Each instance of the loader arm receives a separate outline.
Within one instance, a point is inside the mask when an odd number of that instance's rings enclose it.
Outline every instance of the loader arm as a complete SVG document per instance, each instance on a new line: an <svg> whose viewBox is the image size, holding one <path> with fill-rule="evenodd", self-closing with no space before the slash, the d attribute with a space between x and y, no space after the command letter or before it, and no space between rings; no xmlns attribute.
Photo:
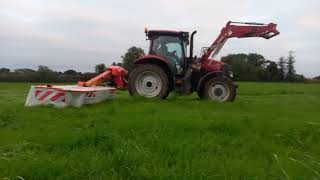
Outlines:
<svg viewBox="0 0 320 180"><path fill-rule="evenodd" d="M261 37L267 39L269 39L280 34L276 27L278 25L273 23L267 24L255 23L237 22L233 22L229 21L223 29L222 29L220 34L211 45L211 46L206 49L203 53L201 60L203 61L209 58L211 53L213 58L217 55L222 48L223 46L229 38L233 38L235 37L240 38L257 37Z"/></svg>
<svg viewBox="0 0 320 180"><path fill-rule="evenodd" d="M109 66L106 71L89 80L85 82L79 81L78 84L79 86L90 87L101 84L106 81L109 80L115 83L118 89L123 90L127 88L127 83L125 79L128 73L125 69L119 66Z"/></svg>

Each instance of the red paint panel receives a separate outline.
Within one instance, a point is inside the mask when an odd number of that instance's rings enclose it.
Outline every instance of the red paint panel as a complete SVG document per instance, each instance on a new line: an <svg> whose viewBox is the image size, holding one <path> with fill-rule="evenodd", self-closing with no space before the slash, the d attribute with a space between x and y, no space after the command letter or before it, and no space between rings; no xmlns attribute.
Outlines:
<svg viewBox="0 0 320 180"><path fill-rule="evenodd" d="M53 91L48 91L38 99L42 101L43 100L50 95Z"/></svg>
<svg viewBox="0 0 320 180"><path fill-rule="evenodd" d="M59 98L65 95L64 92L58 92L57 94L53 96L50 100L53 101L55 101Z"/></svg>
<svg viewBox="0 0 320 180"><path fill-rule="evenodd" d="M35 97L39 97L38 96L41 92L41 90L36 90L35 93Z"/></svg>

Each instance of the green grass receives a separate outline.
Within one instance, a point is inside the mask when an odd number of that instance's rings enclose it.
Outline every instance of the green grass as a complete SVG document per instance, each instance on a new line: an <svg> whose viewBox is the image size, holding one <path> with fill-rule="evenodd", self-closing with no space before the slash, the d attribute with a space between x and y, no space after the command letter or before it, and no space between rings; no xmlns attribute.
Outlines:
<svg viewBox="0 0 320 180"><path fill-rule="evenodd" d="M172 95L165 101L129 97L126 92L122 92L115 99L98 104L75 108L58 109L50 107L39 107L27 108L23 106L28 91L31 84L23 83L0 83L0 179L184 179L221 179L225 180L242 179L246 180L261 179L320 179L320 85L267 83L240 83L238 97L234 103L220 103L199 101L196 95L184 97L179 97Z"/></svg>

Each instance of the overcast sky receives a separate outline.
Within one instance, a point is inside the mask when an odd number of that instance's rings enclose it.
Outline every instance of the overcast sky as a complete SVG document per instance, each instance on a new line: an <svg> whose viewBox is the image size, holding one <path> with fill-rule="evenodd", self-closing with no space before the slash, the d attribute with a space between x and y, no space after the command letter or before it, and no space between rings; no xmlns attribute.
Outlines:
<svg viewBox="0 0 320 180"><path fill-rule="evenodd" d="M78 71L93 71L94 66L99 63L110 64L114 61L119 62L128 48L134 45L139 46L146 50L148 44L143 31L145 26L151 29L167 29L191 31L198 30L195 40L195 52L199 55L201 47L208 46L215 39L226 22L230 20L234 21L275 22L282 34L270 40L253 38L249 39L231 39L225 46L218 57L232 53L258 53L264 55L267 59L276 60L282 56L286 56L289 50L294 50L296 57L296 67L297 73L302 73L308 77L320 75L320 60L319 56L320 46L320 0L271 0L267 1L255 0L219 0L183 0L179 1L169 0L136 0L132 1L126 0L0 0L0 67L7 67L13 69L26 67L36 69L38 65L45 65L55 70L63 71L69 69L74 69Z"/></svg>

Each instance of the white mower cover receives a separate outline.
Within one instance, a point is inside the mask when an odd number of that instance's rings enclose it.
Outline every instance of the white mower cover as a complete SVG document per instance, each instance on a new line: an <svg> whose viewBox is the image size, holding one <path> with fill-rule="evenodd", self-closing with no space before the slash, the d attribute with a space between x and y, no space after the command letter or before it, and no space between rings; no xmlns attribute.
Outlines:
<svg viewBox="0 0 320 180"><path fill-rule="evenodd" d="M69 106L80 107L84 104L91 104L98 103L107 99L112 98L115 94L115 88L111 87L85 87L74 85L67 85L63 86L33 86L31 87L26 101L25 106L51 105L58 107L65 107Z"/></svg>

